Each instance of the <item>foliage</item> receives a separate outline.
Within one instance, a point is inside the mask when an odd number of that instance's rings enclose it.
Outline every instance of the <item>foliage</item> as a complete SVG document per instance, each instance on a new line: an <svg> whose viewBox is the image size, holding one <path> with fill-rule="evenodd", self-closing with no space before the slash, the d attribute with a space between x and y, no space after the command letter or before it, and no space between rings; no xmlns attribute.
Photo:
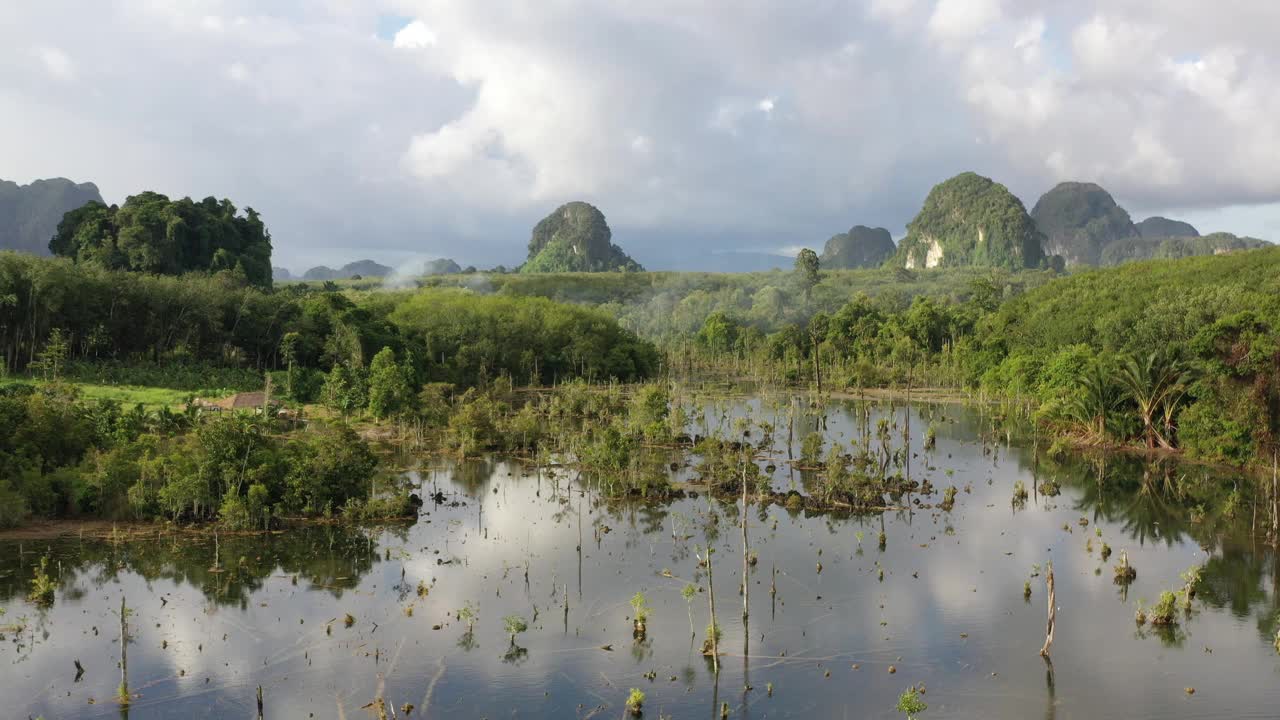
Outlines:
<svg viewBox="0 0 1280 720"><path fill-rule="evenodd" d="M896 708L899 712L904 713L909 720L913 720L919 714L927 710L927 704L921 699L920 694L916 687L912 686L903 692L897 701Z"/></svg>
<svg viewBox="0 0 1280 720"><path fill-rule="evenodd" d="M235 528L265 528L278 512L318 513L341 508L349 498L363 496L378 462L366 443L347 426L313 423L308 432L281 439L271 420L241 412L202 417L193 409L178 414L165 407L151 411L138 404L129 410L110 400L85 401L70 387L50 385L40 387L10 386L0 389L0 521L11 526L31 513L47 517L85 513L112 518L165 518L173 520L208 520L219 518Z"/></svg>
<svg viewBox="0 0 1280 720"><path fill-rule="evenodd" d="M528 623L523 617L513 614L504 617L503 620L505 631L510 637L511 644L514 645L516 636L528 630Z"/></svg>
<svg viewBox="0 0 1280 720"><path fill-rule="evenodd" d="M1173 259L1186 257L1212 255L1271 247L1270 243L1253 237L1239 237L1230 233L1221 232L1199 237L1174 236L1170 237L1145 236L1114 243L1104 249L1101 258L1103 264L1112 265L1150 259Z"/></svg>
<svg viewBox="0 0 1280 720"><path fill-rule="evenodd" d="M1162 591L1158 601L1151 607L1147 613L1148 618L1153 625L1171 625L1176 623L1176 613L1178 594L1172 591Z"/></svg>
<svg viewBox="0 0 1280 720"><path fill-rule="evenodd" d="M576 201L562 205L534 226L528 249L528 259L521 269L523 273L628 271L644 270L617 246L611 243L611 233L604 216L596 207L584 202Z"/></svg>
<svg viewBox="0 0 1280 720"><path fill-rule="evenodd" d="M646 698L645 693L639 689L635 688L631 688L628 695L625 705L633 714L639 714Z"/></svg>
<svg viewBox="0 0 1280 720"><path fill-rule="evenodd" d="M651 611L647 599L643 593L639 591L629 600L635 621L642 624L646 622Z"/></svg>
<svg viewBox="0 0 1280 720"><path fill-rule="evenodd" d="M803 248L798 254L795 260L795 270L803 288L807 299L810 291L820 280L820 259L814 251L808 248Z"/></svg>
<svg viewBox="0 0 1280 720"><path fill-rule="evenodd" d="M806 466L815 467L821 464L821 455L824 442L824 435L820 432L814 431L807 434L802 440L800 456L801 460Z"/></svg>
<svg viewBox="0 0 1280 720"><path fill-rule="evenodd" d="M374 356L369 369L368 396L368 410L378 420L401 413L407 409L412 398L412 366L398 364L394 349L386 346Z"/></svg>
<svg viewBox="0 0 1280 720"><path fill-rule="evenodd" d="M1020 201L1005 186L968 171L935 186L929 193L920 212L908 225L908 236L899 244L895 264L909 268L924 268L939 264L943 266L969 265L998 267L1014 270L1040 267L1045 261L1042 245L1043 237ZM932 263L927 257L935 243L942 256Z"/></svg>
<svg viewBox="0 0 1280 720"><path fill-rule="evenodd" d="M42 556L31 580L31 589L27 598L29 602L41 607L47 607L53 604L57 583L48 573L49 556Z"/></svg>
<svg viewBox="0 0 1280 720"><path fill-rule="evenodd" d="M178 275L190 272L228 272L256 286L271 287L271 239L257 211L247 208L243 217L229 200L209 197L197 203L188 198L172 201L164 195L148 191L127 198L124 205L108 207L99 202L91 202L66 214L49 244L50 250L56 255L72 258L77 263L92 264L111 269L170 275Z"/></svg>
<svg viewBox="0 0 1280 720"><path fill-rule="evenodd" d="M424 290L402 300L389 317L427 362L426 374L432 379L470 387L503 374L522 382L556 381L576 377L630 381L650 376L658 367L658 353L651 344L620 328L616 322L599 311L555 303L543 299L477 295L460 291Z"/></svg>

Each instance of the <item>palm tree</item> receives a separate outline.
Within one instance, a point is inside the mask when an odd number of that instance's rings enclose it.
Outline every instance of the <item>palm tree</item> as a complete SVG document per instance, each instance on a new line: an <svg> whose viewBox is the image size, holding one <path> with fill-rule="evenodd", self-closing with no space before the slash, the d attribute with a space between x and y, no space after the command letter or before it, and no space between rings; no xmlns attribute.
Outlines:
<svg viewBox="0 0 1280 720"><path fill-rule="evenodd" d="M1173 417L1179 403L1186 393L1191 374L1178 360L1156 350L1141 361L1132 356L1125 358L1117 369L1116 377L1128 395L1134 402L1143 425L1144 438L1149 449L1158 446L1173 449L1172 437Z"/></svg>
<svg viewBox="0 0 1280 720"><path fill-rule="evenodd" d="M1108 422L1112 412L1117 409L1123 399L1121 392L1101 361L1094 361L1079 379L1079 392L1074 395L1068 403L1066 409L1067 415L1085 428L1097 440L1103 440L1107 437L1109 428Z"/></svg>

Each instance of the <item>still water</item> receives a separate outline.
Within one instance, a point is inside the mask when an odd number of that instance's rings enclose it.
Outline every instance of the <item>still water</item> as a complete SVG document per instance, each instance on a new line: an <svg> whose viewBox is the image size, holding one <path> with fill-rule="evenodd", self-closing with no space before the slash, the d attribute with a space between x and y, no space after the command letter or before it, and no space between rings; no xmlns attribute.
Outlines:
<svg viewBox="0 0 1280 720"><path fill-rule="evenodd" d="M928 479L938 491L882 516L816 515L775 505L748 508L748 537L758 560L748 571L749 619L743 621L741 504L699 496L658 504L604 500L588 480L495 458L458 464L433 459L410 476L425 496L439 490L445 502L427 502L416 521L385 528L316 526L263 536L193 539L176 534L115 542L74 538L0 543L1 717L255 718L255 689L262 686L265 718L364 718L380 696L403 718L618 718L631 687L645 691L644 718L730 718L891 718L901 691L923 682L928 718L1280 718L1280 658L1273 646L1280 603L1280 559L1251 533L1250 485L1219 470L1112 458L1047 457L1044 448L1005 434L975 408L919 405L911 409L913 479ZM705 417L749 415L774 421L774 488L805 490L817 480L787 464L788 434L776 401L743 399ZM1180 586L1179 572L1203 565L1203 580L1190 613L1169 631L1135 625L1134 606ZM723 630L719 677L699 651L708 618L706 575L696 554L711 542L718 618ZM55 604L43 612L25 601L29 580L44 553L60 582ZM851 401L825 411L826 442L851 443L861 436L860 414ZM1051 666L1039 657L1047 612L1043 572L1053 562L1059 610ZM131 609L127 708L114 700L120 681L119 608L122 595ZM646 640L633 639L628 600L640 590L652 608ZM1123 549L1139 574L1128 588L1114 584L1112 567ZM907 410L879 403L870 418L904 424ZM1024 509L1011 507L1012 488L1020 479L1032 494ZM529 625L512 643L502 619L519 614ZM792 448L821 418L797 416ZM947 485L960 490L950 513L936 507ZM1211 503L1188 487L1222 488ZM1037 492L1046 479L1061 485L1057 497ZM470 605L476 615L471 632L457 611ZM691 581L703 589L687 603L680 591ZM936 449L924 450L928 426L936 428ZM677 482L693 477L688 466L669 471ZM1103 541L1115 552L1107 562L1100 556Z"/></svg>

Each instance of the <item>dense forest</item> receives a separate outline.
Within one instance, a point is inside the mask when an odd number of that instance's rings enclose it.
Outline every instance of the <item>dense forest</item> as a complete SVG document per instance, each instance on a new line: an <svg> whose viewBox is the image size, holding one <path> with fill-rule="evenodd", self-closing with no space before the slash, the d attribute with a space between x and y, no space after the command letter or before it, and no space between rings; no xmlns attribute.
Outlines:
<svg viewBox="0 0 1280 720"><path fill-rule="evenodd" d="M128 197L122 206L109 206L93 201L65 214L48 246L55 255L110 269L174 275L196 271L236 273L254 285L269 287L272 281L270 236L260 216L250 207L242 216L229 200L209 197L197 203L186 197L175 202L163 195L149 191Z"/></svg>

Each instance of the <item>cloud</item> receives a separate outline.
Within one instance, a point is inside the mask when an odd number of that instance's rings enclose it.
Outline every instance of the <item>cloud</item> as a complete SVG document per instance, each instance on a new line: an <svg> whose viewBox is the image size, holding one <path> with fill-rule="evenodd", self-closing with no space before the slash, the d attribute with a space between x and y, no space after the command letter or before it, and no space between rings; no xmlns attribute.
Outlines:
<svg viewBox="0 0 1280 720"><path fill-rule="evenodd" d="M36 54L49 74L56 79L62 81L74 80L76 73L74 64L69 56L65 52L58 48L50 46L42 46L35 49Z"/></svg>
<svg viewBox="0 0 1280 720"><path fill-rule="evenodd" d="M436 34L425 24L420 19L411 22L395 33L393 40L393 47L405 49L421 49L436 45Z"/></svg>
<svg viewBox="0 0 1280 720"><path fill-rule="evenodd" d="M580 198L601 206L624 248L650 267L722 267L716 250L811 245L856 222L901 231L933 183L969 168L1004 181L1029 204L1060 179L1098 180L1134 211L1238 208L1280 202L1280 164L1259 161L1280 154L1280 68L1267 29L1280 25L1280 4L1227 0L1211 7L1194 0L1083 0L1069 5L1048 0L865 0L851 3L711 2L592 0L453 2L442 0L281 2L268 13L251 0L198 0L182 5L126 0L84 4L55 0L0 8L0 149L15 180L62 175L97 182L112 201L149 187L174 195L221 195L260 210L268 220L282 263L345 262L365 254L391 264L419 252L481 265L518 263L532 223L562 202ZM1256 213L1219 212L1227 230L1258 233ZM58 45L32 38L58 26Z"/></svg>

